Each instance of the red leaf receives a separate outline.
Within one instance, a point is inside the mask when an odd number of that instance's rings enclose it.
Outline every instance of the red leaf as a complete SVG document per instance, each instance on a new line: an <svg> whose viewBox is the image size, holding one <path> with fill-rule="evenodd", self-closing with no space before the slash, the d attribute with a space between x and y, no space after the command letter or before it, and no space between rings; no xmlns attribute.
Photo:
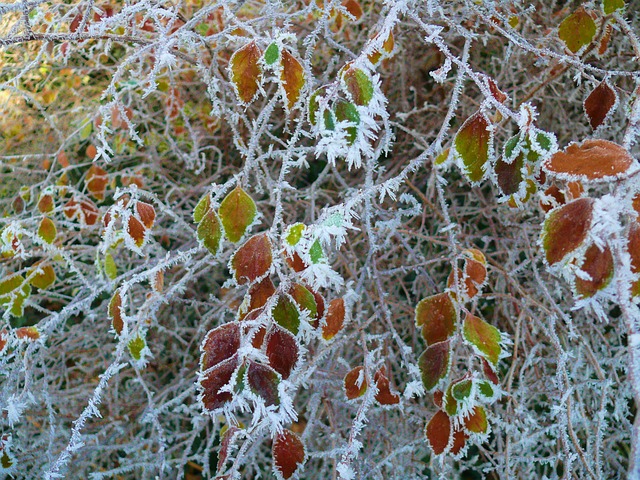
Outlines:
<svg viewBox="0 0 640 480"><path fill-rule="evenodd" d="M230 60L230 65L231 79L236 89L236 92L240 100L244 103L248 103L252 101L257 93L261 81L262 71L259 62L262 56L262 52L255 42L251 42L238 50L233 54Z"/></svg>
<svg viewBox="0 0 640 480"><path fill-rule="evenodd" d="M445 452L449 443L452 433L452 426L449 416L443 411L439 410L431 419L426 426L425 433L429 445L434 453L434 454L439 455Z"/></svg>
<svg viewBox="0 0 640 480"><path fill-rule="evenodd" d="M248 304L239 313L239 319L241 320L245 317L247 313L259 308L263 307L275 292L275 287L270 277L266 277L261 281L254 284L250 287L247 294L248 300Z"/></svg>
<svg viewBox="0 0 640 480"><path fill-rule="evenodd" d="M239 349L241 337L238 323L232 322L213 329L208 332L201 348L202 353L201 360L201 369L204 371L235 355Z"/></svg>
<svg viewBox="0 0 640 480"><path fill-rule="evenodd" d="M46 194L41 196L38 202L37 206L39 213L50 213L54 210L55 204L54 206L54 201L52 195Z"/></svg>
<svg viewBox="0 0 640 480"><path fill-rule="evenodd" d="M359 366L351 370L345 377L343 383L347 398L351 400L362 396L366 392L368 385L365 376L363 367Z"/></svg>
<svg viewBox="0 0 640 480"><path fill-rule="evenodd" d="M281 375L283 379L287 379L298 361L298 346L294 336L287 331L274 325L267 338L266 354L269 360L270 366Z"/></svg>
<svg viewBox="0 0 640 480"><path fill-rule="evenodd" d="M243 244L234 254L230 262L235 280L240 285L252 283L266 275L270 270L272 263L272 249L271 242L266 234L260 234L252 237Z"/></svg>
<svg viewBox="0 0 640 480"><path fill-rule="evenodd" d="M573 143L567 146L565 150L558 152L544 162L543 167L550 173L569 180L594 181L600 180L605 181L621 178L634 165L634 160L625 148L615 143L598 139L585 140L582 144Z"/></svg>
<svg viewBox="0 0 640 480"><path fill-rule="evenodd" d="M322 335L324 339L328 341L335 337L336 334L341 331L344 325L345 315L345 306L343 297L333 300L330 302L325 320L325 323L322 327Z"/></svg>
<svg viewBox="0 0 640 480"><path fill-rule="evenodd" d="M591 126L595 130L600 126L613 111L617 101L617 96L614 89L609 84L607 81L603 81L588 96L584 103L584 109Z"/></svg>
<svg viewBox="0 0 640 480"><path fill-rule="evenodd" d="M640 224L636 221L632 221L629 229L628 238L627 249L631 259L631 271L634 273L640 273ZM636 296L640 295L640 279L632 284L632 294Z"/></svg>
<svg viewBox="0 0 640 480"><path fill-rule="evenodd" d="M119 335L121 334L124 327L124 323L121 312L122 300L121 295L119 290L117 290L112 297L108 306L108 314L112 321L112 325L116 333Z"/></svg>
<svg viewBox="0 0 640 480"><path fill-rule="evenodd" d="M394 405L400 403L400 396L396 393L392 393L390 389L390 384L389 380L386 375L386 370L383 366L374 374L374 380L376 384L378 391L375 396L375 399L382 405Z"/></svg>
<svg viewBox="0 0 640 480"><path fill-rule="evenodd" d="M138 214L139 218L144 226L148 229L152 229L155 219L156 215L155 210L153 206L149 204L144 202L138 201L136 204L136 210Z"/></svg>
<svg viewBox="0 0 640 480"><path fill-rule="evenodd" d="M450 451L452 455L457 455L461 452L465 445L468 438L468 435L462 430L456 429L453 433L453 443Z"/></svg>
<svg viewBox="0 0 640 480"><path fill-rule="evenodd" d="M220 444L220 449L218 453L217 473L220 474L228 457L230 447L237 433L241 432L241 429L233 425L226 429L226 430L222 436Z"/></svg>
<svg viewBox="0 0 640 480"><path fill-rule="evenodd" d="M591 225L593 205L593 200L589 198L580 198L555 209L548 213L543 225L542 238L542 245L546 255L546 259L549 265L554 265L564 259L566 255L577 249L584 241Z"/></svg>
<svg viewBox="0 0 640 480"><path fill-rule="evenodd" d="M140 247L144 244L146 228L144 226L138 219L130 215L127 226L127 231L128 235L132 238L136 246Z"/></svg>
<svg viewBox="0 0 640 480"><path fill-rule="evenodd" d="M458 312L456 307L449 294L442 293L422 299L418 304L415 311L415 322L418 327L422 327L422 335L428 345L430 345L444 341L451 337L455 332L458 319Z"/></svg>
<svg viewBox="0 0 640 480"><path fill-rule="evenodd" d="M226 403L232 400L233 397L231 393L227 391L221 392L220 390L231 381L232 376L238 365L238 358L236 355L220 363L203 373L203 376L199 379L199 383L201 390L201 400L206 411L213 411L221 407Z"/></svg>
<svg viewBox="0 0 640 480"><path fill-rule="evenodd" d="M577 292L583 297L590 297L607 286L613 277L614 272L613 255L608 245L601 250L597 245L591 245L587 250L582 264L580 265L580 269L588 274L592 280L587 280L576 276L575 281L575 287Z"/></svg>
<svg viewBox="0 0 640 480"><path fill-rule="evenodd" d="M449 340L431 345L422 353L418 360L418 365L422 375L422 380L427 391L433 391L441 381L448 373L450 365L450 345Z"/></svg>
<svg viewBox="0 0 640 480"><path fill-rule="evenodd" d="M304 445L299 436L289 430L284 430L274 439L272 450L272 454L274 461L274 467L283 479L287 479L293 476L300 466L304 463L306 455Z"/></svg>

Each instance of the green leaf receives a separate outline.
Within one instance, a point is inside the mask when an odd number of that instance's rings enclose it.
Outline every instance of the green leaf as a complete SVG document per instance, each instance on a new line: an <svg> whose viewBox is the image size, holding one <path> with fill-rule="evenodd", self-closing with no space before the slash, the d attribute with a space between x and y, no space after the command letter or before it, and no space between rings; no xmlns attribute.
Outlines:
<svg viewBox="0 0 640 480"><path fill-rule="evenodd" d="M272 43L266 48L264 55L264 60L267 65L271 65L275 63L279 59L280 55L279 49L277 43Z"/></svg>
<svg viewBox="0 0 640 480"><path fill-rule="evenodd" d="M235 243L239 241L246 232L247 228L252 224L256 217L256 205L252 198L241 188L238 186L226 196L220 205L218 213L223 226L225 235L231 242Z"/></svg>
<svg viewBox="0 0 640 480"><path fill-rule="evenodd" d="M0 306L6 306L11 314L16 317L21 317L24 312L24 303L31 293L31 286L27 283L22 275L13 275L6 278L0 282Z"/></svg>
<svg viewBox="0 0 640 480"><path fill-rule="evenodd" d="M350 145L354 143L357 136L357 126L360 122L360 116L356 106L352 103L344 101L338 101L335 106L335 114L338 121L347 121L352 123L356 126L347 127L346 129L348 142Z"/></svg>
<svg viewBox="0 0 640 480"><path fill-rule="evenodd" d="M559 27L558 32L559 37L565 44L568 49L574 54L591 43L596 33L596 25L592 17L581 7L563 20Z"/></svg>
<svg viewBox="0 0 640 480"><path fill-rule="evenodd" d="M454 383L452 387L452 393L453 397L457 400L462 401L468 398L471 394L472 387L473 383L471 379L467 379Z"/></svg>
<svg viewBox="0 0 640 480"><path fill-rule="evenodd" d="M87 139L91 134L93 129L93 124L90 120L81 128L80 133L80 140L83 141Z"/></svg>
<svg viewBox="0 0 640 480"><path fill-rule="evenodd" d="M298 333L300 322L300 313L295 303L290 299L288 295L280 295L276 304L272 312L273 319L281 326L296 335Z"/></svg>
<svg viewBox="0 0 640 480"><path fill-rule="evenodd" d="M625 0L603 0L602 6L605 14L609 14L613 13L618 10L622 10L625 6Z"/></svg>
<svg viewBox="0 0 640 480"><path fill-rule="evenodd" d="M486 174L490 148L491 135L489 129L489 122L483 114L478 112L467 120L462 126L456 135L454 142L455 150L462 163L462 169L471 182L478 182L482 180Z"/></svg>
<svg viewBox="0 0 640 480"><path fill-rule="evenodd" d="M463 327L463 336L466 341L473 346L478 354L494 365L497 365L502 350L500 345L501 337L500 331L480 318L467 312Z"/></svg>
<svg viewBox="0 0 640 480"><path fill-rule="evenodd" d="M324 257L324 253L321 245L319 241L315 240L313 244L311 246L309 252L310 258L313 264L316 264L320 262Z"/></svg>
<svg viewBox="0 0 640 480"><path fill-rule="evenodd" d="M216 256L219 250L223 233L220 221L216 212L212 209L210 209L199 224L197 230L197 237L203 246L207 248L212 255Z"/></svg>

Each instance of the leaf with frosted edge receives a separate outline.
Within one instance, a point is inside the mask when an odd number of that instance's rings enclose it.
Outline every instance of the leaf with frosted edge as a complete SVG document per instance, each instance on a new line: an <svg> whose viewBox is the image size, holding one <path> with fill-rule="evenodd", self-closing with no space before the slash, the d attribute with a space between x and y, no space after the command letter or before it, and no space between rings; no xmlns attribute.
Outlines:
<svg viewBox="0 0 640 480"><path fill-rule="evenodd" d="M604 13L608 15L620 10L624 9L625 5L625 0L603 0L602 6Z"/></svg>
<svg viewBox="0 0 640 480"><path fill-rule="evenodd" d="M107 172L97 165L93 164L89 169L85 178L85 183L87 190L91 196L100 201L104 199L105 192L109 181Z"/></svg>
<svg viewBox="0 0 640 480"><path fill-rule="evenodd" d="M205 410L211 412L220 408L233 399L233 395L229 392L220 390L226 385L230 383L234 372L238 366L239 361L237 355L234 356L220 363L208 370L204 372L198 381L200 387L202 404Z"/></svg>
<svg viewBox="0 0 640 480"><path fill-rule="evenodd" d="M138 201L135 208L139 218L142 223L147 229L151 229L154 224L156 215L155 210L153 206L149 204L144 202Z"/></svg>
<svg viewBox="0 0 640 480"><path fill-rule="evenodd" d="M266 354L269 361L269 365L285 379L289 377L297 362L299 357L299 349L295 337L286 330L280 327L274 326L267 336L266 343Z"/></svg>
<svg viewBox="0 0 640 480"><path fill-rule="evenodd" d="M272 451L272 455L274 463L274 468L280 477L284 479L288 479L292 477L300 467L304 464L306 457L305 447L300 437L290 430L285 429L277 435L273 442Z"/></svg>
<svg viewBox="0 0 640 480"><path fill-rule="evenodd" d="M364 372L362 365L354 368L344 377L343 384L346 396L350 400L360 397L364 395L368 387Z"/></svg>
<svg viewBox="0 0 640 480"><path fill-rule="evenodd" d="M54 201L52 195L48 194L43 194L40 198L37 205L38 212L45 214L46 213L50 213L54 210L55 206Z"/></svg>
<svg viewBox="0 0 640 480"><path fill-rule="evenodd" d="M390 382L387 376L385 367L381 367L374 375L374 381L378 390L374 398L382 405L395 405L400 403L400 396L396 393L391 392L390 387Z"/></svg>
<svg viewBox="0 0 640 480"><path fill-rule="evenodd" d="M374 88L370 76L360 69L350 67L343 73L342 78L347 90L351 96L351 98L356 105L367 106L373 97Z"/></svg>
<svg viewBox="0 0 640 480"><path fill-rule="evenodd" d="M213 209L210 209L203 217L198 225L197 232L197 237L200 242L213 256L217 255L220 247L223 234L221 224L218 216Z"/></svg>
<svg viewBox="0 0 640 480"><path fill-rule="evenodd" d="M445 341L455 333L458 319L458 312L456 306L448 293L442 293L422 299L417 305L415 311L415 322L417 327L422 327L422 335L428 345L434 344Z"/></svg>
<svg viewBox="0 0 640 480"><path fill-rule="evenodd" d="M477 381L477 389L479 397L483 400L487 402L492 402L497 397L497 392L493 385L489 381L483 380Z"/></svg>
<svg viewBox="0 0 640 480"><path fill-rule="evenodd" d="M316 313L314 317L310 321L313 328L316 329L320 326L320 320L324 317L325 311L325 301L323 296L318 292L314 290L309 286L305 286L310 293L314 296L316 307Z"/></svg>
<svg viewBox="0 0 640 480"><path fill-rule="evenodd" d="M230 358L235 355L240 347L241 338L239 325L235 322L231 322L218 327L209 331L206 336L202 344L201 349L202 353L200 361L200 369L204 371Z"/></svg>
<svg viewBox="0 0 640 480"><path fill-rule="evenodd" d="M391 57L394 51L395 43L394 35L392 30L390 30L386 40L382 43L382 50L376 50L372 53L368 55L368 59L373 65L377 65L383 58L387 58ZM379 33L374 37L373 42L379 38Z"/></svg>
<svg viewBox="0 0 640 480"><path fill-rule="evenodd" d="M289 226L286 231L285 238L286 243L291 246L295 246L300 240L306 227L303 223L296 223L296 224Z"/></svg>
<svg viewBox="0 0 640 480"><path fill-rule="evenodd" d="M495 327L489 324L477 316L467 313L464 321L463 330L463 336L466 341L473 346L476 351L484 358L494 365L498 363L502 349L500 344L501 338L500 331Z"/></svg>
<svg viewBox="0 0 640 480"><path fill-rule="evenodd" d="M504 161L507 163L513 163L513 161L516 157L522 150L520 134L516 134L507 141L504 146Z"/></svg>
<svg viewBox="0 0 640 480"><path fill-rule="evenodd" d="M247 240L233 255L230 261L230 264L233 276L237 284L241 285L254 282L267 275L272 265L272 246L269 237L265 233L256 235Z"/></svg>
<svg viewBox="0 0 640 480"><path fill-rule="evenodd" d="M483 370L483 371L485 375L494 385L498 385L500 383L497 375L493 366L483 358L482 360Z"/></svg>
<svg viewBox="0 0 640 480"><path fill-rule="evenodd" d="M220 431L220 448L218 454L217 473L220 474L227 460L229 454L230 448L235 437L241 430L241 429L233 425L225 425ZM217 476L216 478L223 479L224 477Z"/></svg>
<svg viewBox="0 0 640 480"><path fill-rule="evenodd" d="M449 385L444 393L442 401L443 403L443 407L445 411L448 415L453 416L457 415L458 411L458 402L453 395L452 391L453 383L449 384Z"/></svg>
<svg viewBox="0 0 640 480"><path fill-rule="evenodd" d="M145 237L146 229L142 223L138 219L133 216L130 216L127 223L127 233L137 247L142 247L145 241Z"/></svg>
<svg viewBox="0 0 640 480"><path fill-rule="evenodd" d="M486 411L483 406L476 406L468 417L466 417L464 421L464 425L465 429L472 433L481 434L487 433L488 429L488 425Z"/></svg>
<svg viewBox="0 0 640 480"><path fill-rule="evenodd" d="M593 210L593 199L584 197L573 201L555 209L548 213L543 223L541 241L547 263L553 265L561 261L569 254L576 250L585 240L591 225Z"/></svg>
<svg viewBox="0 0 640 480"><path fill-rule="evenodd" d="M211 205L211 201L210 194L206 193L199 201L194 209L193 214L193 218L195 223L200 223L205 215L209 210Z"/></svg>
<svg viewBox="0 0 640 480"><path fill-rule="evenodd" d="M427 441L434 454L439 455L445 453L449 444L452 434L452 426L449 415L444 412L439 410L430 420L427 424L425 430Z"/></svg>
<svg viewBox="0 0 640 480"><path fill-rule="evenodd" d="M461 162L461 166L465 175L474 183L482 180L486 174L489 157L491 137L491 133L489 130L489 120L480 112L478 112L465 121L465 122L457 133L454 140L455 152Z"/></svg>
<svg viewBox="0 0 640 480"><path fill-rule="evenodd" d="M57 236L57 229L54 222L50 219L48 217L44 217L41 221L39 225L38 231L38 235L41 239L47 243L52 244Z"/></svg>
<svg viewBox="0 0 640 480"><path fill-rule="evenodd" d="M584 8L580 8L564 19L561 23L558 30L558 35L568 49L575 54L583 48L590 44L595 36L597 28L593 19Z"/></svg>
<svg viewBox="0 0 640 480"><path fill-rule="evenodd" d="M572 143L563 150L555 154L548 160L543 165L546 170L557 177L569 180L580 180L584 182L593 181L608 181L622 178L634 168L635 161L625 148L615 143L604 140L585 140L582 144Z"/></svg>
<svg viewBox="0 0 640 480"><path fill-rule="evenodd" d="M30 341L35 341L40 339L41 335L39 329L35 326L29 326L27 327L23 327L16 329L15 333L17 340Z"/></svg>
<svg viewBox="0 0 640 480"><path fill-rule="evenodd" d="M468 437L467 433L458 427L455 427L453 433L453 440L452 445L450 451L451 455L455 457L459 456L463 451L466 444Z"/></svg>
<svg viewBox="0 0 640 480"><path fill-rule="evenodd" d="M304 69L300 63L288 50L284 49L281 56L281 63L282 67L281 74L281 79L286 99L286 105L288 110L291 110L298 100L305 83Z"/></svg>
<svg viewBox="0 0 640 480"><path fill-rule="evenodd" d="M252 198L241 188L238 186L226 196L221 203L218 212L224 231L226 238L233 243L237 243L244 235L249 227L255 219L257 210L256 205Z"/></svg>
<svg viewBox="0 0 640 480"><path fill-rule="evenodd" d="M310 124L315 126L317 122L317 116L320 106L318 100L318 96L323 96L327 91L327 86L322 86L314 91L309 100L308 109L308 119Z"/></svg>
<svg viewBox="0 0 640 480"><path fill-rule="evenodd" d="M309 256L313 264L317 264L321 262L324 258L324 252L320 243L318 240L315 240L311 246L309 250Z"/></svg>
<svg viewBox="0 0 640 480"><path fill-rule="evenodd" d="M586 251L580 269L591 277L591 280L583 279L576 275L575 282L575 288L577 293L583 297L591 297L608 285L613 277L614 271L614 264L611 250L608 245L601 250L597 245L591 245Z"/></svg>
<svg viewBox="0 0 640 480"><path fill-rule="evenodd" d="M635 274L640 274L640 223L635 220L630 222L629 232L627 238L627 250L631 259L631 272ZM631 286L631 292L633 296L640 296L640 280L636 280Z"/></svg>
<svg viewBox="0 0 640 480"><path fill-rule="evenodd" d="M420 370L423 384L428 392L432 392L447 375L450 368L450 343L449 340L431 345L422 353L418 360L418 366Z"/></svg>
<svg viewBox="0 0 640 480"><path fill-rule="evenodd" d="M344 325L345 315L345 305L343 297L331 301L328 308L327 314L325 318L325 323L322 327L322 335L324 340L328 341L335 337L342 329Z"/></svg>
<svg viewBox="0 0 640 480"><path fill-rule="evenodd" d="M30 279L29 281L31 285L41 290L46 289L53 285L56 279L56 275L53 266L49 264L44 265L39 265L33 268L33 269L38 271L33 276L29 275Z"/></svg>
<svg viewBox="0 0 640 480"><path fill-rule="evenodd" d="M280 57L280 53L278 45L275 43L271 43L267 48L264 53L264 60L266 65L271 65L278 61Z"/></svg>
<svg viewBox="0 0 640 480"><path fill-rule="evenodd" d="M232 56L229 64L231 76L231 80L235 87L237 96L242 102L246 104L251 102L257 94L262 74L262 70L260 66L260 60L262 56L262 52L255 42L251 42L246 45L235 52Z"/></svg>
<svg viewBox="0 0 640 480"><path fill-rule="evenodd" d="M605 121L615 109L618 99L615 90L611 87L607 81L603 81L589 94L584 103L584 109L591 126L594 130L604 123Z"/></svg>
<svg viewBox="0 0 640 480"><path fill-rule="evenodd" d="M124 321L121 310L122 304L122 299L119 288L114 293L109 303L108 308L108 315L112 322L112 326L116 334L120 335L124 328Z"/></svg>
<svg viewBox="0 0 640 480"><path fill-rule="evenodd" d="M127 345L129 351L133 359L137 361L141 359L142 355L142 351L146 346L145 339L138 335L130 340Z"/></svg>
<svg viewBox="0 0 640 480"><path fill-rule="evenodd" d="M280 377L276 371L270 367L256 362L250 361L247 373L248 385L253 392L263 398L267 406L272 405L278 405L280 401L278 394L278 385L280 381Z"/></svg>
<svg viewBox="0 0 640 480"><path fill-rule="evenodd" d="M309 289L300 284L293 284L288 292L298 305L301 310L308 310L310 320L317 319L318 315L318 309L315 297Z"/></svg>

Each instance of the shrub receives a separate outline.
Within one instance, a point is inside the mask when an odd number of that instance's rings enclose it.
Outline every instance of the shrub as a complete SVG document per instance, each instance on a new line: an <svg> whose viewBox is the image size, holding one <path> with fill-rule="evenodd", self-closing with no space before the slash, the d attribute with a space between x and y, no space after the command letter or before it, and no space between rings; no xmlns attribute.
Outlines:
<svg viewBox="0 0 640 480"><path fill-rule="evenodd" d="M3 325L0 330L0 472L11 478L329 478L602 478L638 477L636 406L640 398L640 185L637 159L640 112L636 2L620 0L586 2L322 0L158 3L145 0L136 3L26 2L0 5L2 163L0 297Z"/></svg>

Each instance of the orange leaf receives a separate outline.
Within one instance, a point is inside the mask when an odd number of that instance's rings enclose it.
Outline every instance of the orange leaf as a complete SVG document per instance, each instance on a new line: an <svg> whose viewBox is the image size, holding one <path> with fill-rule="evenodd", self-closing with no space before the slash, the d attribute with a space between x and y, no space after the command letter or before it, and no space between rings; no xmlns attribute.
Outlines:
<svg viewBox="0 0 640 480"><path fill-rule="evenodd" d="M331 301L329 305L325 321L326 322L322 329L322 335L325 340L330 340L343 328L345 316L345 306L343 297Z"/></svg>
<svg viewBox="0 0 640 480"><path fill-rule="evenodd" d="M137 247L141 247L144 243L145 239L146 228L138 219L133 216L130 216L128 221L127 230L128 235L132 238L134 242Z"/></svg>
<svg viewBox="0 0 640 480"><path fill-rule="evenodd" d="M109 180L106 171L94 164L90 168L85 179L85 183L88 191L92 196L98 200L103 200L107 184Z"/></svg>
<svg viewBox="0 0 640 480"><path fill-rule="evenodd" d="M272 449L272 454L274 461L274 466L282 478L287 479L291 478L304 462L306 457L304 445L300 437L290 430L284 430L275 438Z"/></svg>
<svg viewBox="0 0 640 480"><path fill-rule="evenodd" d="M452 434L452 427L450 417L443 411L439 410L431 419L426 426L425 433L429 445L435 454L439 455L445 452Z"/></svg>
<svg viewBox="0 0 640 480"><path fill-rule="evenodd" d="M261 81L262 69L259 62L262 56L262 52L255 42L251 42L235 52L230 59L230 67L231 79L235 87L239 99L244 103L250 103L256 95Z"/></svg>
<svg viewBox="0 0 640 480"><path fill-rule="evenodd" d="M282 70L281 75L281 79L287 101L287 109L291 110L298 100L302 89L305 83L304 70L300 63L288 50L284 49L282 53L281 60Z"/></svg>
<svg viewBox="0 0 640 480"><path fill-rule="evenodd" d="M364 373L364 368L360 366L351 370L345 377L343 382L344 388L347 398L351 400L362 396L366 392L368 385Z"/></svg>
<svg viewBox="0 0 640 480"><path fill-rule="evenodd" d="M601 250L597 245L591 245L587 250L582 264L579 268L590 276L592 280L587 280L576 276L575 281L575 287L577 292L584 297L589 297L594 295L598 291L603 289L608 285L612 278L614 273L614 266L612 253L608 245Z"/></svg>
<svg viewBox="0 0 640 480"><path fill-rule="evenodd" d="M569 180L593 181L602 180L606 181L622 177L633 166L634 160L625 148L613 142L597 139L588 139L581 144L571 143L566 149L555 154L542 165L550 173Z"/></svg>
<svg viewBox="0 0 640 480"><path fill-rule="evenodd" d="M147 229L151 229L154 223L156 215L155 210L153 206L144 202L137 201L136 206L136 210L140 219L142 223Z"/></svg>

